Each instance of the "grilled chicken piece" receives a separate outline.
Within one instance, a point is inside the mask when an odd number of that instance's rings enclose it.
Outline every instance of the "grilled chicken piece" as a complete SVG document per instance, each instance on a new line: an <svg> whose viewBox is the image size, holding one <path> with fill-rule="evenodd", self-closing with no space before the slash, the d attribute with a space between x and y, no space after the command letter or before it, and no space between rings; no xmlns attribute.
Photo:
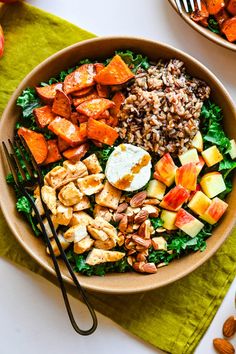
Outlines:
<svg viewBox="0 0 236 354"><path fill-rule="evenodd" d="M107 262L113 262L117 261L121 259L125 256L125 253L116 251L110 251L101 249L93 248L89 253L85 261L85 263L86 263L92 266L93 265L94 265Z"/></svg>
<svg viewBox="0 0 236 354"><path fill-rule="evenodd" d="M99 217L101 217L107 221L110 222L112 218L112 214L107 207L99 206L101 205L96 204L93 211L94 218Z"/></svg>
<svg viewBox="0 0 236 354"><path fill-rule="evenodd" d="M73 226L68 229L64 234L64 237L67 241L72 242L78 242L84 238L88 235L86 226L82 224L78 224L78 225Z"/></svg>
<svg viewBox="0 0 236 354"><path fill-rule="evenodd" d="M52 213L54 216L57 212L57 200L56 193L55 189L49 186L43 186L41 189L42 199L47 206L48 208Z"/></svg>
<svg viewBox="0 0 236 354"><path fill-rule="evenodd" d="M82 224L86 226L90 224L89 223L94 219L92 217L83 211L78 211L80 212L75 212L73 213L71 221L70 220L69 226L73 226L75 225Z"/></svg>
<svg viewBox="0 0 236 354"><path fill-rule="evenodd" d="M61 166L57 166L54 168L49 172L48 172L44 178L44 181L45 185L51 186L51 187L56 189L57 188L63 184L68 178L68 170L65 168Z"/></svg>
<svg viewBox="0 0 236 354"><path fill-rule="evenodd" d="M36 197L36 198L34 202L39 212L39 213L41 216L44 215L45 212L44 211L41 200L40 196ZM32 212L32 216L35 216L35 213L33 209Z"/></svg>
<svg viewBox="0 0 236 354"><path fill-rule="evenodd" d="M63 166L68 172L70 176L71 177L75 178L75 179L84 177L88 175L88 171L86 166L83 162L79 161L74 162L67 160L63 162Z"/></svg>
<svg viewBox="0 0 236 354"><path fill-rule="evenodd" d="M64 250L68 248L70 244L71 243L66 240L65 239L61 234L58 234L58 238L60 242L63 249ZM54 252L55 256L60 256L60 252L55 240L56 239L53 239L50 241ZM46 251L49 255L50 253L48 247L47 246Z"/></svg>
<svg viewBox="0 0 236 354"><path fill-rule="evenodd" d="M81 254L89 250L90 250L94 243L94 240L89 236L87 236L81 240L77 242L74 242L74 252L78 254Z"/></svg>
<svg viewBox="0 0 236 354"><path fill-rule="evenodd" d="M104 187L100 193L96 194L95 199L96 203L102 206L110 208L116 210L118 206L121 195L122 192L116 188L111 185L108 181L106 181Z"/></svg>
<svg viewBox="0 0 236 354"><path fill-rule="evenodd" d="M44 226L46 231L49 238L52 238L53 236L53 235L48 222L46 218L43 221ZM52 218L52 222L54 226L55 230L57 229L59 225L58 224L53 218L53 215ZM41 231L41 228L39 224L37 224L37 226Z"/></svg>
<svg viewBox="0 0 236 354"><path fill-rule="evenodd" d="M83 195L78 188L76 188L75 184L72 182L70 182L61 189L58 195L58 197L61 203L66 206L72 206L76 204L82 199Z"/></svg>
<svg viewBox="0 0 236 354"><path fill-rule="evenodd" d="M103 174L92 174L94 175L90 175L83 178L79 178L77 181L78 186L82 193L89 196L99 192L103 189L104 186L102 182L105 177L105 175Z"/></svg>
<svg viewBox="0 0 236 354"><path fill-rule="evenodd" d="M62 204L59 202L58 201L57 210L57 214L52 217L54 221L58 223L59 225L63 225L67 226L70 222L73 214L73 208L71 207L67 207Z"/></svg>
<svg viewBox="0 0 236 354"><path fill-rule="evenodd" d="M78 203L73 206L73 210L75 211L79 211L87 209L89 209L91 205L90 202L89 198L88 197L84 195L80 201Z"/></svg>
<svg viewBox="0 0 236 354"><path fill-rule="evenodd" d="M102 172L102 168L100 164L96 155L97 154L93 154L83 160L83 162L86 166L90 174L97 174L101 172Z"/></svg>

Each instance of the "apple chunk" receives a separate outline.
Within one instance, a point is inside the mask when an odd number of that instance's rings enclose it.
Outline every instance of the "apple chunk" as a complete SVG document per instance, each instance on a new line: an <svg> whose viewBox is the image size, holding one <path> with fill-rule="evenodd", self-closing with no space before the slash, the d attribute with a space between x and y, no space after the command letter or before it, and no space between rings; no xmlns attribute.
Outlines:
<svg viewBox="0 0 236 354"><path fill-rule="evenodd" d="M186 202L188 199L190 194L189 193L184 187L180 186L176 186L170 190L164 197L160 204L160 207L172 211L176 211L180 209L184 202Z"/></svg>
<svg viewBox="0 0 236 354"><path fill-rule="evenodd" d="M166 185L159 181L155 179L149 182L147 188L147 197L154 198L156 198L160 200L164 197L165 192L166 188Z"/></svg>
<svg viewBox="0 0 236 354"><path fill-rule="evenodd" d="M225 212L228 206L228 204L217 197L213 199L210 205L205 212L201 217L204 220L212 225L219 221L219 220Z"/></svg>
<svg viewBox="0 0 236 354"><path fill-rule="evenodd" d="M167 153L157 162L154 168L155 170L154 174L154 178L162 182L167 186L171 186L171 184L173 184L177 167L174 162L172 158L169 153Z"/></svg>
<svg viewBox="0 0 236 354"><path fill-rule="evenodd" d="M202 216L210 205L211 203L211 199L206 196L202 191L197 191L188 204L188 206L192 211L201 216Z"/></svg>
<svg viewBox="0 0 236 354"><path fill-rule="evenodd" d="M175 179L176 185L180 185L187 189L192 191L196 190L197 180L197 171L196 164L192 162L191 162L184 165L177 169Z"/></svg>
<svg viewBox="0 0 236 354"><path fill-rule="evenodd" d="M193 149L188 150L182 154L180 156L179 154L179 159L182 165L184 165L188 163L193 162L197 163L199 162L199 158L197 150L195 148L191 148Z"/></svg>
<svg viewBox="0 0 236 354"><path fill-rule="evenodd" d="M202 189L205 194L210 198L212 198L224 191L226 190L226 186L224 182L224 180L221 174L221 173L214 171L206 174L201 178L200 183Z"/></svg>
<svg viewBox="0 0 236 354"><path fill-rule="evenodd" d="M202 156L199 156L199 162L195 164L196 166L198 176L199 175L201 171L205 164L205 162Z"/></svg>
<svg viewBox="0 0 236 354"><path fill-rule="evenodd" d="M177 214L176 219L175 226L176 226L191 237L195 237L201 230L204 226L205 225L185 210L184 209L180 209Z"/></svg>
<svg viewBox="0 0 236 354"><path fill-rule="evenodd" d="M231 147L229 151L230 156L233 160L234 159L236 158L236 143L234 139L232 139L231 141L230 139Z"/></svg>
<svg viewBox="0 0 236 354"><path fill-rule="evenodd" d="M200 152L204 151L203 150L203 140L202 135L200 131L199 130L193 139L191 144L193 148L195 148Z"/></svg>
<svg viewBox="0 0 236 354"><path fill-rule="evenodd" d="M216 164L222 160L223 158L223 157L219 150L216 146L217 145L214 145L209 148L203 151L202 154L203 157L208 167L210 167Z"/></svg>
<svg viewBox="0 0 236 354"><path fill-rule="evenodd" d="M160 218L163 222L163 227L168 230L175 230L178 228L175 225L176 217L177 213L175 212L170 211L166 210L162 210L160 217Z"/></svg>

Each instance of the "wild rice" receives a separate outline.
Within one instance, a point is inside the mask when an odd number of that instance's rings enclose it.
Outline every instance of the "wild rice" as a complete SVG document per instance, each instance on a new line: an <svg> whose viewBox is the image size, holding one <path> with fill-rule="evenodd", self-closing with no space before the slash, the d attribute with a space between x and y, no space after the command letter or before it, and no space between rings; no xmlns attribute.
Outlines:
<svg viewBox="0 0 236 354"><path fill-rule="evenodd" d="M134 83L127 88L127 96L121 110L119 118L120 123L118 129L120 137L129 143L142 147L148 151L157 153L161 155L167 152L177 155L187 150L190 146L193 138L199 129L199 118L203 102L210 94L210 87L204 82L187 74L183 61L172 59L167 62L160 61L155 65L150 66L148 70L139 69L135 77Z"/></svg>

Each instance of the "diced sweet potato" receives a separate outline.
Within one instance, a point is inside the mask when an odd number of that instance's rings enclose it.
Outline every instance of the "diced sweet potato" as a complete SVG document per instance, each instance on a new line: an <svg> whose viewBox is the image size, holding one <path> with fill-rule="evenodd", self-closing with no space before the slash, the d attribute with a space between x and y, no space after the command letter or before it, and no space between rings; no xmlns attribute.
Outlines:
<svg viewBox="0 0 236 354"><path fill-rule="evenodd" d="M95 63L94 65L96 73L97 75L103 68L104 70L105 66L103 63Z"/></svg>
<svg viewBox="0 0 236 354"><path fill-rule="evenodd" d="M66 150L71 147L70 144L63 139L59 136L58 137L58 147L60 152L62 152Z"/></svg>
<svg viewBox="0 0 236 354"><path fill-rule="evenodd" d="M41 87L37 87L35 88L38 95L46 104L52 104L56 94L57 89L58 90L62 90L62 83L54 83L54 84Z"/></svg>
<svg viewBox="0 0 236 354"><path fill-rule="evenodd" d="M72 146L75 146L85 142L86 139L84 135L84 130L80 129L77 125L75 125L65 118L57 117L49 124L48 129L50 130L67 142Z"/></svg>
<svg viewBox="0 0 236 354"><path fill-rule="evenodd" d="M208 11L210 15L215 15L223 8L224 8L225 5L224 0L205 0L207 8Z"/></svg>
<svg viewBox="0 0 236 354"><path fill-rule="evenodd" d="M56 94L53 103L52 108L52 112L62 117L69 119L71 114L71 105L69 97L62 91L58 90L56 90Z"/></svg>
<svg viewBox="0 0 236 354"><path fill-rule="evenodd" d="M47 140L48 152L48 154L46 159L43 164L46 165L50 163L53 163L59 161L62 157L59 151L57 140L58 139L50 139L52 140Z"/></svg>
<svg viewBox="0 0 236 354"><path fill-rule="evenodd" d="M229 0L229 1L226 8L227 8L227 10L231 15L236 16L236 0Z"/></svg>
<svg viewBox="0 0 236 354"><path fill-rule="evenodd" d="M221 29L225 21L229 19L229 16L226 10L223 8L222 10L215 15L215 17L220 27Z"/></svg>
<svg viewBox="0 0 236 354"><path fill-rule="evenodd" d="M96 98L98 98L99 97L96 90L94 89L90 91L89 94L79 97L73 98L73 104L76 108L78 106L85 101L90 100Z"/></svg>
<svg viewBox="0 0 236 354"><path fill-rule="evenodd" d="M93 90L93 87L86 87L86 88L73 92L72 95L74 97L79 97L84 96L90 93L91 90Z"/></svg>
<svg viewBox="0 0 236 354"><path fill-rule="evenodd" d="M98 120L103 119L107 120L108 118L109 120L110 116L109 110L106 110L100 114L97 118Z"/></svg>
<svg viewBox="0 0 236 354"><path fill-rule="evenodd" d="M23 137L31 152L34 157L36 162L39 164L43 163L46 160L48 152L48 148L47 143L43 135L43 134L35 132L29 129L22 127L21 126L18 130L18 135Z"/></svg>
<svg viewBox="0 0 236 354"><path fill-rule="evenodd" d="M233 17L227 20L223 23L222 29L222 33L224 33L226 37L229 42L233 42L236 41L236 16Z"/></svg>
<svg viewBox="0 0 236 354"><path fill-rule="evenodd" d="M109 96L109 87L104 85L102 85L98 83L96 86L97 92L99 97L104 98L108 98Z"/></svg>
<svg viewBox="0 0 236 354"><path fill-rule="evenodd" d="M64 90L66 94L72 93L74 92L94 85L94 78L96 74L93 64L83 64L77 69L68 75L66 77L64 81Z"/></svg>
<svg viewBox="0 0 236 354"><path fill-rule="evenodd" d="M134 77L134 75L127 65L119 55L115 55L107 66L98 73L95 77L95 81L103 85L119 85L124 83L128 81Z"/></svg>
<svg viewBox="0 0 236 354"><path fill-rule="evenodd" d="M80 113L89 117L91 117L94 119L98 118L103 112L112 107L115 106L114 102L110 100L103 98L96 98L89 100L82 103L75 109Z"/></svg>
<svg viewBox="0 0 236 354"><path fill-rule="evenodd" d="M63 156L67 159L69 160L78 161L82 159L89 149L89 145L90 144L86 143L74 148L71 148L63 152Z"/></svg>
<svg viewBox="0 0 236 354"><path fill-rule="evenodd" d="M51 107L49 105L45 105L47 106L44 106L37 108L34 109L33 112L37 125L41 128L43 128L47 126L55 117L55 115L52 111Z"/></svg>
<svg viewBox="0 0 236 354"><path fill-rule="evenodd" d="M206 5L204 1L201 1L201 10L197 8L197 10L195 7L195 12L194 10L191 14L191 19L196 22L198 22L202 21L206 19L208 19L209 15L209 13L207 9Z"/></svg>
<svg viewBox="0 0 236 354"><path fill-rule="evenodd" d="M112 100L115 104L115 106L114 107L110 109L111 114L113 117L118 115L118 114L120 111L121 106L125 99L125 97L123 93L119 91L117 92L116 92L112 98Z"/></svg>
<svg viewBox="0 0 236 354"><path fill-rule="evenodd" d="M97 140L98 141L105 144L109 145L113 145L117 138L118 138L118 134L115 129L102 122L89 118L88 123L87 130L88 138Z"/></svg>

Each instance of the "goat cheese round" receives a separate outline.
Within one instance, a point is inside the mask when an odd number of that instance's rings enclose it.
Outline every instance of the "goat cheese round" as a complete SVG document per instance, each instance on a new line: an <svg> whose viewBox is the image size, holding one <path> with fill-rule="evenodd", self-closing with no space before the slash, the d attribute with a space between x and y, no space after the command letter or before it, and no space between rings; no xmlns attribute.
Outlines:
<svg viewBox="0 0 236 354"><path fill-rule="evenodd" d="M149 181L151 174L151 157L149 153L143 149L130 144L122 144L117 146L109 157L106 165L105 174L110 184L117 188L121 190L129 191L133 191L137 190L141 188Z"/></svg>

